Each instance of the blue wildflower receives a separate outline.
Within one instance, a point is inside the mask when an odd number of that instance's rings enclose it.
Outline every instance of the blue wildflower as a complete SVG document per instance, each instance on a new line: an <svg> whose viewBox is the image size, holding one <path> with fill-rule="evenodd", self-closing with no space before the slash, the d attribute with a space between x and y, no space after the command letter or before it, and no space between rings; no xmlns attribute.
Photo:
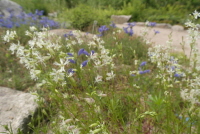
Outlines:
<svg viewBox="0 0 200 134"><path fill-rule="evenodd" d="M110 25L111 27L116 28L116 24L112 22Z"/></svg>
<svg viewBox="0 0 200 134"><path fill-rule="evenodd" d="M67 72L70 73L75 73L74 69L70 68L70 70L69 68Z"/></svg>
<svg viewBox="0 0 200 134"><path fill-rule="evenodd" d="M108 30L110 29L105 26L107 25L105 25L101 26L98 30L101 34L103 32Z"/></svg>
<svg viewBox="0 0 200 134"><path fill-rule="evenodd" d="M156 34L160 33L160 31L156 30L154 30L155 35Z"/></svg>
<svg viewBox="0 0 200 134"><path fill-rule="evenodd" d="M84 50L82 47L78 52L78 56L82 54Z"/></svg>
<svg viewBox="0 0 200 134"><path fill-rule="evenodd" d="M134 34L133 29L129 27L124 28L123 26L123 28L124 32L131 36ZM127 29L130 28L130 31Z"/></svg>
<svg viewBox="0 0 200 134"><path fill-rule="evenodd" d="M71 59L68 59L70 63L75 63L75 60Z"/></svg>
<svg viewBox="0 0 200 134"><path fill-rule="evenodd" d="M92 56L95 52L93 49L91 52L91 54Z"/></svg>
<svg viewBox="0 0 200 134"><path fill-rule="evenodd" d="M71 31L69 32L65 34L64 33L64 37L69 38L67 37L74 36L73 32Z"/></svg>
<svg viewBox="0 0 200 134"><path fill-rule="evenodd" d="M70 56L73 57L73 54L71 53L68 53L66 54Z"/></svg>
<svg viewBox="0 0 200 134"><path fill-rule="evenodd" d="M141 67L146 65L147 62L145 61L140 64Z"/></svg>
<svg viewBox="0 0 200 134"><path fill-rule="evenodd" d="M182 77L182 75L177 73L176 74L175 72L174 77L178 77L178 78Z"/></svg>
<svg viewBox="0 0 200 134"><path fill-rule="evenodd" d="M156 22L149 22L148 26L154 27L155 25L156 27Z"/></svg>
<svg viewBox="0 0 200 134"><path fill-rule="evenodd" d="M86 50L82 48L82 49L79 50L78 55L78 56L82 54L84 54L88 56L90 55Z"/></svg>
<svg viewBox="0 0 200 134"><path fill-rule="evenodd" d="M127 24L129 25L127 26L132 27L136 25L136 23L134 22L132 22Z"/></svg>
<svg viewBox="0 0 200 134"><path fill-rule="evenodd" d="M81 67L83 67L87 65L88 61L87 59L86 61L84 61L81 63Z"/></svg>
<svg viewBox="0 0 200 134"><path fill-rule="evenodd" d="M143 71L139 71L139 74L143 74L148 73L151 71L149 70L145 70Z"/></svg>

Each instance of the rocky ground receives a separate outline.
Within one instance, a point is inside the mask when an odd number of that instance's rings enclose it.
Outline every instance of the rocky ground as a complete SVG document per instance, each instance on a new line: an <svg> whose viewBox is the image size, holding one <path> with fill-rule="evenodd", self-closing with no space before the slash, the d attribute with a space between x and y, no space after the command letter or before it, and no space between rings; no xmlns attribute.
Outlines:
<svg viewBox="0 0 200 134"><path fill-rule="evenodd" d="M166 43L169 39L169 35L171 34L172 35L171 38L173 40L172 47L173 47L175 52L177 51L179 52L183 52L182 48L180 44L181 43L184 41L186 42L185 48L185 52L187 56L189 55L190 51L190 46L187 42L187 39L188 35L187 31L182 29L181 27L177 26L172 26L171 28L169 27L164 28L162 27L156 27L150 28L148 34L145 38L151 41L156 45L166 45ZM142 31L142 28L143 30L145 26L138 26L137 23L136 24L133 28L134 34L139 35L141 35ZM123 24L117 24L117 27L120 28L127 27L127 24L125 23ZM200 51L200 40L199 38L197 42L198 48ZM155 31L154 30L161 32L155 35Z"/></svg>

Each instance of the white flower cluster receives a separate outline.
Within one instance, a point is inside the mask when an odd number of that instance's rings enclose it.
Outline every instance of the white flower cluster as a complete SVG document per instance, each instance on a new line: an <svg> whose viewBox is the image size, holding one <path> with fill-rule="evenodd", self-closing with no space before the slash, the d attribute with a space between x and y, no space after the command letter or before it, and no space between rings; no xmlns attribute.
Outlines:
<svg viewBox="0 0 200 134"><path fill-rule="evenodd" d="M30 74L32 79L35 80L37 80L39 75L40 75L41 71L39 68L46 67L46 63L45 62L55 55L55 49L56 51L60 50L61 47L59 43L59 39L58 38L55 42L49 39L53 36L49 33L48 33L47 29L43 28L41 32L38 32L36 28L32 26L31 28L30 26L30 31L26 31L26 35L30 37L32 39L30 40L29 40L27 46L26 47L18 41L17 43L11 43L9 50L19 58L22 65L23 63L25 67L30 70ZM11 41L8 39L12 39L17 36L15 31L14 31L9 32L8 30L6 35L5 35L3 39L8 42Z"/></svg>
<svg viewBox="0 0 200 134"><path fill-rule="evenodd" d="M6 33L6 34L3 38L4 41L9 42L11 41L9 40L12 40L17 36L16 31L11 31L7 30Z"/></svg>
<svg viewBox="0 0 200 134"><path fill-rule="evenodd" d="M78 122L77 118L76 120L70 119L66 119L62 116L60 114L61 122L59 125L59 129L60 133L66 133L66 132L70 134L80 134L81 133L80 128L76 125L74 125L77 120Z"/></svg>
<svg viewBox="0 0 200 134"><path fill-rule="evenodd" d="M189 67L188 72L190 75L191 73L193 77L192 78L188 78L186 82L188 84L186 89L182 89L180 93L183 100L190 102L192 105L193 107L194 105L195 104L200 104L200 98L199 100L200 94L200 78L199 74L194 72L195 69L198 73L200 70L200 66L199 68L200 62L200 56L199 51L197 45L197 39L199 39L200 37L199 27L198 24L193 23L192 21L189 21L184 24L188 27L189 27L188 31L187 42L189 44L191 51L189 56L190 62L190 69ZM200 18L200 13L199 13L196 11L192 14L196 20L199 16Z"/></svg>

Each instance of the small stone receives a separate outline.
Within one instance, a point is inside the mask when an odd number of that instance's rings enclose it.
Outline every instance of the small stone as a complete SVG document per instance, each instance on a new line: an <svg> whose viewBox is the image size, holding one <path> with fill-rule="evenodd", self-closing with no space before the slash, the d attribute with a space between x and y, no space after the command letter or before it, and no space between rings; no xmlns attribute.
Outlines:
<svg viewBox="0 0 200 134"><path fill-rule="evenodd" d="M122 24L128 22L132 16L130 15L112 15L111 17L111 21L114 23L118 24Z"/></svg>
<svg viewBox="0 0 200 134"><path fill-rule="evenodd" d="M13 131L13 134L16 134L19 128L23 133L27 133L28 131L28 126L27 124L29 123L32 116L36 111L38 107L38 104L35 102L36 96L29 94L31 93L26 93L8 88L4 87L0 87L0 133L6 132L5 128L1 125L8 125L9 129L11 125L11 127Z"/></svg>
<svg viewBox="0 0 200 134"><path fill-rule="evenodd" d="M173 25L171 29L175 31L183 31L184 29L184 27L179 25L174 25L174 27Z"/></svg>

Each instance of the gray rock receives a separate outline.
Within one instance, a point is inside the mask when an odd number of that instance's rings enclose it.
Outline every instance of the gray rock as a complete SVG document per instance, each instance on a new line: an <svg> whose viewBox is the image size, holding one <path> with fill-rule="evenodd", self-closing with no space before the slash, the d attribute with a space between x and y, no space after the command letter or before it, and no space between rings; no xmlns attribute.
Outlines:
<svg viewBox="0 0 200 134"><path fill-rule="evenodd" d="M4 18L6 18L10 17L11 14L15 16L16 16L20 15L23 11L21 6L14 2L9 0L0 0L0 15L3 15Z"/></svg>
<svg viewBox="0 0 200 134"><path fill-rule="evenodd" d="M0 87L0 133L5 132L5 130L3 126L1 125L6 125L11 126L12 129L14 134L17 134L18 129L21 129L23 133L27 133L28 129L27 125L29 122L31 118L31 117L36 111L38 107L37 103L35 102L36 96L29 94L31 93L26 93L8 88L4 87Z"/></svg>
<svg viewBox="0 0 200 134"><path fill-rule="evenodd" d="M128 22L132 16L130 15L112 15L111 17L111 21L114 23L118 24L122 24Z"/></svg>
<svg viewBox="0 0 200 134"><path fill-rule="evenodd" d="M163 28L170 28L173 27L169 24L163 23L158 23L157 22L156 27Z"/></svg>
<svg viewBox="0 0 200 134"><path fill-rule="evenodd" d="M171 29L175 31L183 31L184 29L184 27L179 25L173 25Z"/></svg>
<svg viewBox="0 0 200 134"><path fill-rule="evenodd" d="M139 26L145 26L145 22L137 22L136 25Z"/></svg>

